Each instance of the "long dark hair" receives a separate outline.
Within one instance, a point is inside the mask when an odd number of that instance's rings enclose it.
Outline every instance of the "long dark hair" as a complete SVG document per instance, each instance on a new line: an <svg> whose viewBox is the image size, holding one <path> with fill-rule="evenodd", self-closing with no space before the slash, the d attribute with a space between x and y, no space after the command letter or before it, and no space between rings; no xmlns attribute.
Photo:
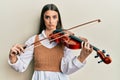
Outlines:
<svg viewBox="0 0 120 80"><path fill-rule="evenodd" d="M58 14L59 21L58 21L56 29L61 29L62 27L62 25L60 13L57 7L55 6L57 5L52 4L48 4L44 6L41 13L40 20L40 25L38 33L39 34L45 29L46 29L45 23L44 20L44 13L49 10L52 10L57 12Z"/></svg>

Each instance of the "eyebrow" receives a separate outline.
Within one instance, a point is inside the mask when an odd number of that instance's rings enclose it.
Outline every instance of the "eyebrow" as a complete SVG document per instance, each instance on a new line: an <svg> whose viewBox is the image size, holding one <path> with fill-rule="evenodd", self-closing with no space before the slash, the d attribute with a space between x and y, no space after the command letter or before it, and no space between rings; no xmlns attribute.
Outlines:
<svg viewBox="0 0 120 80"><path fill-rule="evenodd" d="M45 14L44 16L50 16L46 14ZM57 14L56 14L52 16L57 16Z"/></svg>

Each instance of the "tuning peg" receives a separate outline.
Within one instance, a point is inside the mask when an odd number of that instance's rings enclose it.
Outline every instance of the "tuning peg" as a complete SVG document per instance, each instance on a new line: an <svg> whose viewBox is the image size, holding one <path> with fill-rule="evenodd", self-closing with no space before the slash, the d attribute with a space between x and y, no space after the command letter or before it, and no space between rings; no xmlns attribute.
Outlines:
<svg viewBox="0 0 120 80"><path fill-rule="evenodd" d="M108 54L106 54L106 56L111 56Z"/></svg>
<svg viewBox="0 0 120 80"><path fill-rule="evenodd" d="M106 51L104 50L101 51L104 53L106 53Z"/></svg>
<svg viewBox="0 0 120 80"><path fill-rule="evenodd" d="M99 55L97 54L98 55L94 56L94 58L98 58Z"/></svg>
<svg viewBox="0 0 120 80"><path fill-rule="evenodd" d="M102 60L100 61L97 62L99 63L104 62Z"/></svg>

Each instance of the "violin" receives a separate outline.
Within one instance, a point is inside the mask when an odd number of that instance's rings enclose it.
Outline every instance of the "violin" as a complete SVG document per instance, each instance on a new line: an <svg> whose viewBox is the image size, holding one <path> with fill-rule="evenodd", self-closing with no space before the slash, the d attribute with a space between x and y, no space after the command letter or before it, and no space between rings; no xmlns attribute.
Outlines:
<svg viewBox="0 0 120 80"><path fill-rule="evenodd" d="M63 35L65 34L65 33L63 29L58 29L54 31L53 32L50 36L52 36L50 40L51 40L57 43L61 43L65 45L67 47L71 49L80 49L81 47L81 43L83 40L73 35L68 36L68 37ZM107 64L111 63L112 60L111 59L109 55L107 53L106 57L104 54L106 53L105 50L102 50L102 51L96 47L90 44L91 48L92 46L94 51L95 50L97 52L97 56L95 56L95 58L100 57L101 59L102 60L97 62L99 63L103 62ZM60 34L57 34L58 33Z"/></svg>
<svg viewBox="0 0 120 80"><path fill-rule="evenodd" d="M68 36L64 36L66 31L68 32L70 30L84 25L95 22L98 21L96 22L101 22L101 20L100 19L96 19L96 20L91 21L78 25L68 29L58 29L54 30L52 34L50 34L48 38L45 38L35 42L30 45L25 45L24 48L28 47L35 44L36 43L40 41L42 41L46 39L49 39L51 43L53 41L57 43L61 43L65 45L67 47L71 49L80 49L81 47L81 42L83 42L83 40L79 38L72 34L67 37ZM104 62L106 64L110 64L112 61L109 55L107 53L105 56L106 51L104 50L100 50L100 49L96 47L91 44L89 45L94 48L93 49L95 52L96 50L97 55L94 57L96 58L100 57L101 59L101 60L97 62L99 63ZM41 44L33 47L38 47L39 46L43 44Z"/></svg>

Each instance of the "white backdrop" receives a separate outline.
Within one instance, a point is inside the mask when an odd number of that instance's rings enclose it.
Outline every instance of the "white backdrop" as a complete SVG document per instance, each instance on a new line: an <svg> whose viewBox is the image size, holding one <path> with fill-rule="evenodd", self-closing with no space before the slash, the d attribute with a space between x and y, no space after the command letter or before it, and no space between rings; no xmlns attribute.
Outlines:
<svg viewBox="0 0 120 80"><path fill-rule="evenodd" d="M120 27L120 4L119 6L120 1L118 0L0 0L0 51L0 79L3 80L31 80L32 72L33 72L32 65L32 63L29 67L24 73L20 73L15 71L9 66L7 62L9 53L9 50L12 46L13 45L17 43L23 43L31 36L37 33L37 31L39 24L39 19L41 10L43 6L47 3L53 3L57 5L60 11L62 17L62 21L64 26L66 29L76 25L96 19L101 19L102 22L89 24L73 30L76 36L82 36L87 38L91 44L92 44L101 49L105 49L110 55L112 59L112 63L108 65L104 64L105 63L98 64L97 61L101 59L96 59L93 57L97 54L94 51L87 59L87 64L80 70L70 75L70 79L73 80L120 80L119 73L120 75L120 68L119 70L120 64L119 59L120 53L119 55L120 43L120 37L118 34L118 30L120 30L119 25ZM78 51L74 51L76 56L78 53Z"/></svg>

